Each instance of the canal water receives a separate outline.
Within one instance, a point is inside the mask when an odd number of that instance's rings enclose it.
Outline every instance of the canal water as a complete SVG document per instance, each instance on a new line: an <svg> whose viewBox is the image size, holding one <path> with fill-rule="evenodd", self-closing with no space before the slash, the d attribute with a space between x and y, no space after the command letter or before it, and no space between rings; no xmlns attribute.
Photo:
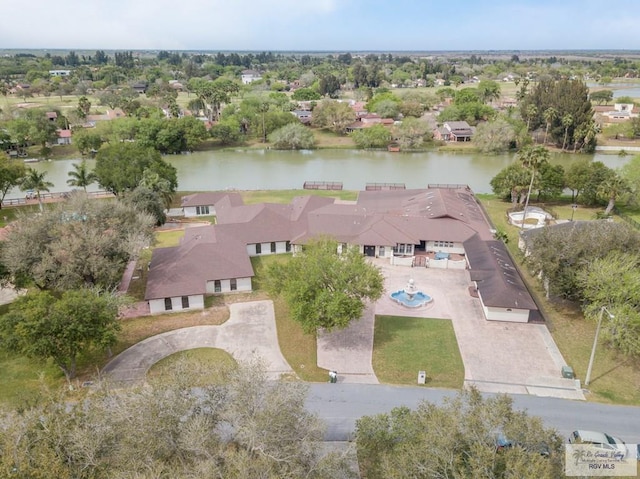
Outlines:
<svg viewBox="0 0 640 479"><path fill-rule="evenodd" d="M304 181L325 181L342 182L344 190L363 190L367 183L404 183L407 188L423 188L430 184L467 184L477 193L491 193L490 180L502 169L517 160L514 154L488 155L477 153L463 153L431 151L416 153L393 153L385 151L336 150L283 151L273 150L224 150L165 156L166 160L176 167L178 174L178 190L183 191L281 189L302 189ZM71 189L67 184L68 174L78 160L67 160L46 161L27 164L39 172L46 172L46 179L54 184L50 192L67 191ZM566 165L585 157L600 161L612 168L617 168L629 161L630 156L624 157L608 154L597 153L593 155L553 154L551 162ZM6 198L18 198L24 196L24 192L14 188ZM87 189L96 192L100 187L94 184ZM94 168L95 160L87 160L89 168Z"/></svg>

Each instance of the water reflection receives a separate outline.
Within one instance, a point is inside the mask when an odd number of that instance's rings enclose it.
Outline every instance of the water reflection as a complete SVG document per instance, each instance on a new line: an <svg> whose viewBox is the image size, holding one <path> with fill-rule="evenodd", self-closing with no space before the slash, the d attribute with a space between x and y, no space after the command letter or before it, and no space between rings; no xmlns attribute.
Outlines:
<svg viewBox="0 0 640 479"><path fill-rule="evenodd" d="M418 153L392 153L384 151L334 150L279 151L274 150L229 150L221 151L198 152L187 155L171 155L164 158L177 168L180 191L222 190L227 189L301 189L305 181L333 181L342 182L345 189L355 190L364 189L367 183L403 183L409 188L423 188L430 184L446 183L467 184L477 193L491 193L490 180L502 169L515 160L515 154L491 155L431 151ZM58 160L46 162L32 163L28 165L38 171L47 173L47 179L55 185L51 192L69 191L70 187L66 183L73 164L81 160ZM588 155L556 154L552 156L552 163L566 165L580 158L586 157L601 161L610 167L617 168L628 162L630 158L604 154ZM21 197L25 194L17 190L8 193L7 198ZM96 184L87 189L93 191L100 189ZM94 168L94 160L87 160L88 166Z"/></svg>

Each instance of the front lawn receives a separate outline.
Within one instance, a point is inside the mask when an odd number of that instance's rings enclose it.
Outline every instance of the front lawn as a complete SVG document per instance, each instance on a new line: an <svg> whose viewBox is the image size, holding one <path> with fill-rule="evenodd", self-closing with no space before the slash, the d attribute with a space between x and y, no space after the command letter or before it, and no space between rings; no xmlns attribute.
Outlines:
<svg viewBox="0 0 640 479"><path fill-rule="evenodd" d="M177 352L159 361L150 368L147 374L147 379L153 384L161 384L165 382L171 381L173 376L180 373L180 368L189 368L190 363L195 363L199 366L196 371L205 372L203 375L193 378L195 382L191 385L195 387L216 384L224 380L224 372L237 363L233 357L224 350L215 348L198 348L190 350Z"/></svg>
<svg viewBox="0 0 640 479"><path fill-rule="evenodd" d="M446 320L391 316L376 316L374 339L373 366L376 375L381 383L416 385L419 370L425 370L427 378L426 386L461 389L464 379L464 368L451 321Z"/></svg>

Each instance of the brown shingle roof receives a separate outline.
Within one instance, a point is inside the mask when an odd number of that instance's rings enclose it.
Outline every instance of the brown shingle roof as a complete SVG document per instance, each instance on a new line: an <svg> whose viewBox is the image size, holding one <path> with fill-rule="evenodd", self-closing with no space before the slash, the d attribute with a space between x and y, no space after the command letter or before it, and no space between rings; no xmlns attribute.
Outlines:
<svg viewBox="0 0 640 479"><path fill-rule="evenodd" d="M475 236L463 244L470 267L470 274L471 280L477 282L477 288L485 306L504 308L538 310L537 306L527 289L513 263L504 243L498 240L484 241Z"/></svg>
<svg viewBox="0 0 640 479"><path fill-rule="evenodd" d="M182 197L181 202L181 207L204 206L209 206L214 205L223 198L228 197L232 205L243 205L242 197L238 193L220 192L204 192L202 193L196 193Z"/></svg>
<svg viewBox="0 0 640 479"><path fill-rule="evenodd" d="M145 300L177 296L183 296L206 293L206 281L246 277L254 277L254 272L245 245L236 241L212 242L217 239L213 231L207 231L210 227L187 229L189 235L184 238L180 246L168 248L158 248L153 251L148 277L145 296Z"/></svg>

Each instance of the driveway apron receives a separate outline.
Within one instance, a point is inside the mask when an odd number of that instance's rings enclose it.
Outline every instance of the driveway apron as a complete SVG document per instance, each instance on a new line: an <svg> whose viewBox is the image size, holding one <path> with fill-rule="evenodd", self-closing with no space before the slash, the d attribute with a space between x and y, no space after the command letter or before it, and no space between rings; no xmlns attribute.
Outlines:
<svg viewBox="0 0 640 479"><path fill-rule="evenodd" d="M282 355L278 344L273 306L272 301L257 301L245 303L237 303L230 305L230 319L220 326L199 326L180 329L160 334L146 339L122 352L105 366L102 373L116 382L132 383L143 381L149 368L158 361L179 351L208 347L222 349L228 352L238 361L246 361L257 357L263 362L269 378L276 379L283 374L292 374L292 370Z"/></svg>

